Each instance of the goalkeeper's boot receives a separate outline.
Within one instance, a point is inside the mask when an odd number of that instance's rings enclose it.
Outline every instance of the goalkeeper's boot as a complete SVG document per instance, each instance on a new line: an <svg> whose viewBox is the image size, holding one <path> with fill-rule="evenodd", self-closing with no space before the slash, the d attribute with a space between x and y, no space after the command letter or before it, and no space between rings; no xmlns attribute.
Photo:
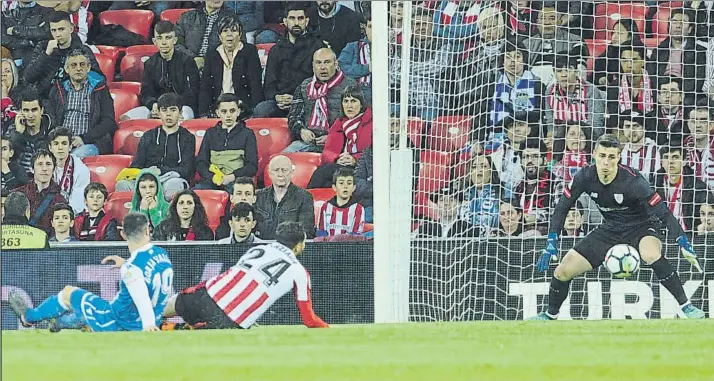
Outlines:
<svg viewBox="0 0 714 381"><path fill-rule="evenodd" d="M556 318L554 318L549 315L545 312L542 312L537 315L526 319L528 321L549 321L556 320Z"/></svg>
<svg viewBox="0 0 714 381"><path fill-rule="evenodd" d="M687 318L690 319L703 319L706 317L704 312L700 309L694 306L690 303L683 307L682 310Z"/></svg>
<svg viewBox="0 0 714 381"><path fill-rule="evenodd" d="M25 314L28 308L27 304L20 294L16 292L11 292L8 297L9 306L14 313L18 316L23 327L28 328L32 327L33 325L25 321Z"/></svg>

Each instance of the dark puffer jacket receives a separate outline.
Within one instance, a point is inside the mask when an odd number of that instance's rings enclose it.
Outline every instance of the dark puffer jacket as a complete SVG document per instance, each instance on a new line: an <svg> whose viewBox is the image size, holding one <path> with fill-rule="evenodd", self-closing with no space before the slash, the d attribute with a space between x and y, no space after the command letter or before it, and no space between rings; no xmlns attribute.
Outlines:
<svg viewBox="0 0 714 381"><path fill-rule="evenodd" d="M193 55L198 56L202 45L204 35L208 22L208 18L206 11L205 3L201 3L196 9L188 11L182 14L176 24L175 32L178 38L178 42L189 50ZM218 37L217 25L222 17L235 14L233 10L224 4L218 11L218 17L213 25L213 28L209 37L209 50L221 44Z"/></svg>

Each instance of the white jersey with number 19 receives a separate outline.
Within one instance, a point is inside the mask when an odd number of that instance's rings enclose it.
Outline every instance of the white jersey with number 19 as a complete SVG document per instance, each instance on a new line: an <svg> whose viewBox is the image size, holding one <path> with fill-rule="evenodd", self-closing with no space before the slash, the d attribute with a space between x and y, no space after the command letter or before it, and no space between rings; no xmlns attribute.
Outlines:
<svg viewBox="0 0 714 381"><path fill-rule="evenodd" d="M241 257L237 264L221 274L208 280L206 284L206 291L214 301L224 312L231 319L242 328L248 328L256 322L265 311L284 295L294 288L296 300L305 324L309 326L316 324L324 323L312 313L310 282L309 274L297 259L292 250L278 242L252 248Z"/></svg>

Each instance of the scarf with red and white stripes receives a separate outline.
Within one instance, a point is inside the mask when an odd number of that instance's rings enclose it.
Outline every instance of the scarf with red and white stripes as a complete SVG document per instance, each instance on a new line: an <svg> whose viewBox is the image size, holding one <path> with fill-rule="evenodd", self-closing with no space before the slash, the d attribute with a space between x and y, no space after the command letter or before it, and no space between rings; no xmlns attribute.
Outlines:
<svg viewBox="0 0 714 381"><path fill-rule="evenodd" d="M651 79L645 70L642 74L642 83L643 87L638 96L636 102L639 110L644 114L651 112L655 107L653 95ZM627 110L633 110L632 99L632 90L627 74L622 74L621 79L618 96L619 104L619 109L621 112Z"/></svg>
<svg viewBox="0 0 714 381"><path fill-rule="evenodd" d="M557 84L553 86L548 99L549 105L553 113L555 121L564 122L572 121L577 122L582 122L587 121L587 85L584 80L579 80L576 91L580 90L580 95L574 103L570 103L566 91Z"/></svg>
<svg viewBox="0 0 714 381"><path fill-rule="evenodd" d="M621 155L621 163L625 165L633 168L639 171L647 178L658 170L660 166L660 160L657 147L654 142L646 140L643 146L636 150L631 150L631 143L626 144Z"/></svg>
<svg viewBox="0 0 714 381"><path fill-rule="evenodd" d="M685 140L685 147L687 147L687 153L689 165L693 168L697 177L708 183L709 182L714 179L714 139L710 138L709 141L709 145L708 149L698 149L694 146L695 142L692 136L688 136Z"/></svg>
<svg viewBox="0 0 714 381"><path fill-rule="evenodd" d="M343 129L345 137L345 144L344 151L352 155L359 153L357 146L358 136L357 131L361 124L364 113L362 113L351 119L349 119L343 123Z"/></svg>
<svg viewBox="0 0 714 381"><path fill-rule="evenodd" d="M482 5L480 0L475 0L466 12L464 12L460 25L464 26L468 26L476 24L478 20L478 17L482 9ZM441 23L445 26L449 26L453 21L455 16L459 10L459 1L449 1L444 7L441 13ZM460 58L466 58L469 52L475 48L477 44L477 40L469 40L464 42L464 55Z"/></svg>
<svg viewBox="0 0 714 381"><path fill-rule="evenodd" d="M342 81L344 76L342 71L337 71L334 77L326 83L320 82L315 75L307 86L307 94L309 99L315 101L309 123L308 128L315 128L324 130L329 127L328 111L327 102L327 97L329 90L339 85Z"/></svg>
<svg viewBox="0 0 714 381"><path fill-rule="evenodd" d="M364 65L369 65L371 60L371 48L370 44L359 40L358 45L358 54L359 64ZM371 74L358 78L358 84L365 86L369 86L371 83Z"/></svg>
<svg viewBox="0 0 714 381"><path fill-rule="evenodd" d="M74 180L73 176L74 168L74 160L73 156L69 155L66 160L63 168L61 173L56 170L54 174L54 180L59 186L62 192L65 197L71 193L73 185Z"/></svg>
<svg viewBox="0 0 714 381"><path fill-rule="evenodd" d="M678 182L673 186L670 184L668 175L664 175L665 188L667 199L667 205L673 215L679 222L683 230L689 230L684 222L683 209L681 198L683 177L681 174Z"/></svg>

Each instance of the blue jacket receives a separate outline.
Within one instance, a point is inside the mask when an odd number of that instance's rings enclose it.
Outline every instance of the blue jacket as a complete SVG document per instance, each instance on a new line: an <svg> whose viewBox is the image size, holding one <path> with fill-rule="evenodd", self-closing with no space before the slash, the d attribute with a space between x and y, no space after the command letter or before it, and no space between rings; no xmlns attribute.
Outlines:
<svg viewBox="0 0 714 381"><path fill-rule="evenodd" d="M369 65L360 64L359 59L359 43L370 43L366 37L364 37L359 41L351 42L347 44L340 54L338 59L340 67L344 74L357 80L359 77L371 76L371 73L369 69ZM362 85L363 90L365 91L365 95L371 104L371 98L372 86L370 81L370 85Z"/></svg>
<svg viewBox="0 0 714 381"><path fill-rule="evenodd" d="M262 29L264 25L264 5L262 1L227 1L226 4L229 8L233 9L238 16L244 28L245 32L249 32Z"/></svg>

